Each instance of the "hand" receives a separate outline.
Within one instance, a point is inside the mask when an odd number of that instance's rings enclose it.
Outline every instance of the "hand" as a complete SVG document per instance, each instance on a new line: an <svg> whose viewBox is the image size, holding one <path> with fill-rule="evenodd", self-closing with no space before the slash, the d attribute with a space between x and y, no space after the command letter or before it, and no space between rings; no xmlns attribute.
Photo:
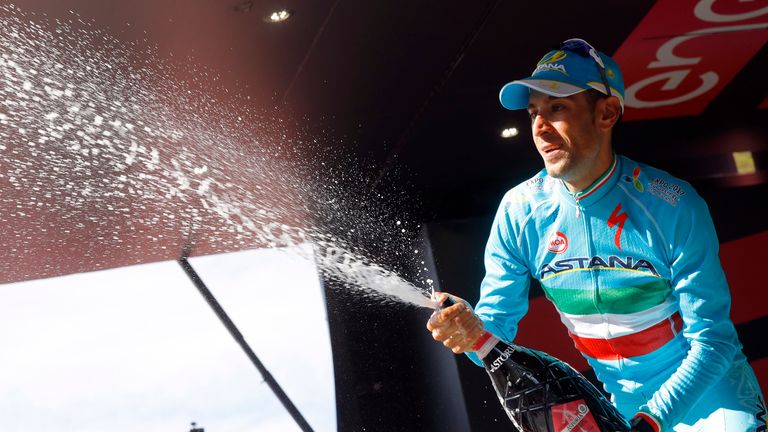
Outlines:
<svg viewBox="0 0 768 432"><path fill-rule="evenodd" d="M432 333L432 337L457 354L474 350L474 345L483 334L484 330L482 322L466 304L461 298L444 293L436 293L437 300L441 305L449 295L456 303L444 309L439 309L434 312L427 323L426 327Z"/></svg>

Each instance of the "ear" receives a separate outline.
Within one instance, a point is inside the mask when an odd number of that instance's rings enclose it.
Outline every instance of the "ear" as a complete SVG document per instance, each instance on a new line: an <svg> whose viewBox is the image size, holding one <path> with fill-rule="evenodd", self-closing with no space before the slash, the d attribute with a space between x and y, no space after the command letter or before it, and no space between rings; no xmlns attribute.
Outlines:
<svg viewBox="0 0 768 432"><path fill-rule="evenodd" d="M596 107L596 112L595 119L598 128L604 131L610 130L619 120L622 112L620 103L618 98L612 95L611 97L600 99Z"/></svg>

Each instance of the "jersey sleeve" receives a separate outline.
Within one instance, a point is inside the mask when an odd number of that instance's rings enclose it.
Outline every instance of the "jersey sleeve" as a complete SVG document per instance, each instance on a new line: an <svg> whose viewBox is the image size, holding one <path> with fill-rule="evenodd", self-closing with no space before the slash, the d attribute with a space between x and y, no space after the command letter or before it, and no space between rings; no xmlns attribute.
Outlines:
<svg viewBox="0 0 768 432"><path fill-rule="evenodd" d="M677 220L668 238L672 242L670 259L673 291L679 302L680 311L684 324L682 331L690 346L688 353L677 370L661 386L639 411L652 415L662 422L662 431L679 422L693 405L716 383L722 378L730 367L740 347L735 329L729 317L730 307L730 292L718 256L719 243L706 203L692 189L679 206L670 208L679 213L676 218L669 217L668 221Z"/></svg>
<svg viewBox="0 0 768 432"><path fill-rule="evenodd" d="M514 214L516 210L509 197L513 194L509 194L502 202L494 219L484 255L485 275L480 287L480 297L474 311L483 322L486 330L507 342L512 342L516 336L518 323L528 310L528 294L530 283L530 272L525 264L518 246ZM481 365L480 359L474 352L466 353L476 364Z"/></svg>

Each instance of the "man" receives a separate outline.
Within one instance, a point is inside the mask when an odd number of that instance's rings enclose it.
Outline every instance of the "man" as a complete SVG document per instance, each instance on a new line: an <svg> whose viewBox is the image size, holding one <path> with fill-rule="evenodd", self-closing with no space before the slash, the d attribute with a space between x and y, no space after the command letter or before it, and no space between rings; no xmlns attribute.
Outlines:
<svg viewBox="0 0 768 432"><path fill-rule="evenodd" d="M526 312L530 276L538 279L548 298L554 303L577 348L584 355L621 413L631 420L634 431L765 431L765 406L754 374L747 362L729 315L730 294L718 257L718 242L707 206L689 184L666 173L614 154L610 134L623 113L623 82L619 66L608 56L598 52L582 39L570 39L544 56L530 77L507 84L500 92L501 105L510 110L528 109L534 142L546 168L505 195L494 220L485 253L486 275L481 285L480 298L474 311L462 301L435 313L427 325L434 338L456 353L466 353L479 364L477 352L490 333L503 340L513 341L519 321Z"/></svg>

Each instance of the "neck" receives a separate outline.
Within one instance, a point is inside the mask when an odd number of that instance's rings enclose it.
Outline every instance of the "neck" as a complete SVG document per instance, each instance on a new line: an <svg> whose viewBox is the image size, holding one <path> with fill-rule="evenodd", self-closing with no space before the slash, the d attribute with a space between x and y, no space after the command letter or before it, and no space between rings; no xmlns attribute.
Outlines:
<svg viewBox="0 0 768 432"><path fill-rule="evenodd" d="M610 168L614 159L614 155L610 145L601 146L601 148L594 162L583 175L577 177L572 179L563 179L564 183L570 192L575 193L580 192L588 188Z"/></svg>

